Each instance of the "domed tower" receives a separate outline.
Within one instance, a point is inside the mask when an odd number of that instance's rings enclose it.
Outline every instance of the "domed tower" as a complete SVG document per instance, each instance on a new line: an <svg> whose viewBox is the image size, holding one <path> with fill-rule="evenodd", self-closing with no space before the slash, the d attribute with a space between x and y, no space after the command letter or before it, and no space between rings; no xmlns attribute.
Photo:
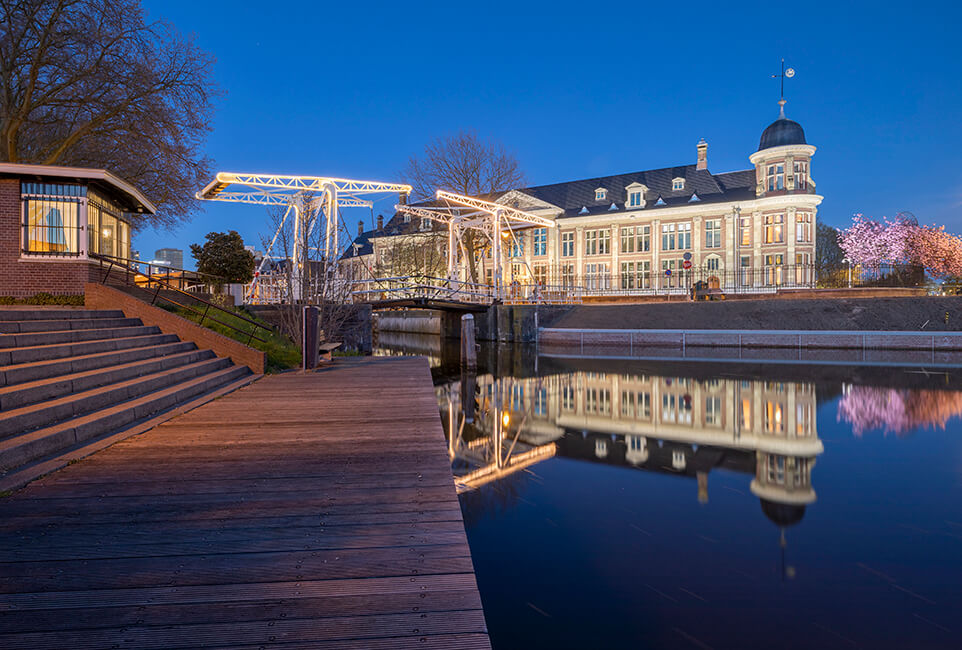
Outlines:
<svg viewBox="0 0 962 650"><path fill-rule="evenodd" d="M815 184L811 177L811 160L816 148L806 142L804 130L798 122L788 119L785 114L786 99L779 99L779 117L764 130L761 136L758 149L750 158L756 169L756 197L777 196L789 194L815 194Z"/></svg>

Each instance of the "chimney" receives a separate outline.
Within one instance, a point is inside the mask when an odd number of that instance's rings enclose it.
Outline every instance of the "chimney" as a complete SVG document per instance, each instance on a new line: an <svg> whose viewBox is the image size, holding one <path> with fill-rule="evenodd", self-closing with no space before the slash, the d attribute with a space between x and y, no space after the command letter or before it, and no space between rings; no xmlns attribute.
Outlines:
<svg viewBox="0 0 962 650"><path fill-rule="evenodd" d="M377 220L377 230L379 231L383 230L383 215L379 214L378 213Z"/></svg>
<svg viewBox="0 0 962 650"><path fill-rule="evenodd" d="M358 237L361 237L363 233L364 229L363 230L364 223L362 219L358 224Z"/></svg>
<svg viewBox="0 0 962 650"><path fill-rule="evenodd" d="M401 205L406 205L407 203L408 195L405 193L400 193L398 199L398 203Z"/></svg>
<svg viewBox="0 0 962 650"><path fill-rule="evenodd" d="M701 138L697 146L697 161L696 170L707 170L707 150L708 146L704 139Z"/></svg>

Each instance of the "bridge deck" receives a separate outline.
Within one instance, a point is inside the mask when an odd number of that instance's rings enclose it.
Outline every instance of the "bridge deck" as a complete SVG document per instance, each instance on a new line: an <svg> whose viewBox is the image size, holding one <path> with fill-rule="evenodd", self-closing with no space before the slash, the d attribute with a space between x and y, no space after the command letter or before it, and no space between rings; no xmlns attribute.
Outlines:
<svg viewBox="0 0 962 650"><path fill-rule="evenodd" d="M483 615L428 368L423 358L344 360L318 373L271 376L53 474L0 501L0 648L187 648L191 647L382 648L490 648Z"/></svg>

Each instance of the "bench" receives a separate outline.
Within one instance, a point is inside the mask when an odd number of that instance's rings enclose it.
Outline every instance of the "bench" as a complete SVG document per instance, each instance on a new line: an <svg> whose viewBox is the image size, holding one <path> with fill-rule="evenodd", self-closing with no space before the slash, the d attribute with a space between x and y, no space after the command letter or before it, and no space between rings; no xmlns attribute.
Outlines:
<svg viewBox="0 0 962 650"><path fill-rule="evenodd" d="M344 342L322 342L319 346L319 354L321 359L325 361L332 361L332 357L333 351L342 346Z"/></svg>

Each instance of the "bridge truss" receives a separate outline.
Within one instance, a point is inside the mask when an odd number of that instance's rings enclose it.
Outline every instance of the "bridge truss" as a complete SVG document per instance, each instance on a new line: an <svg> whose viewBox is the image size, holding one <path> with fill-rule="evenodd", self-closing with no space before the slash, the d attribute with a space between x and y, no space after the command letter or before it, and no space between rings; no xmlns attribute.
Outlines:
<svg viewBox="0 0 962 650"><path fill-rule="evenodd" d="M311 268L309 238L321 221L324 231L320 270L325 278L335 278L341 245L339 239L340 209L348 207L373 207L373 202L366 197L373 195L395 193L406 197L413 189L407 184L345 179L331 177L220 172L204 189L196 193L196 198L203 200L287 207L245 298L245 302L253 301L258 294L259 282L265 267L273 259L273 251L289 217L293 213L293 236L289 288L290 296L272 296L271 302L287 299L294 302L312 297L300 294L308 291Z"/></svg>
<svg viewBox="0 0 962 650"><path fill-rule="evenodd" d="M446 226L448 235L447 256L447 285L453 292L459 289L468 296L484 296L487 302L509 298L509 292L503 283L504 239L514 237L514 229L536 226L551 228L555 227L555 221L508 206L438 189L436 196L439 206L416 206L401 204L394 206L398 212L439 222ZM466 282L467 276L466 267L471 261L462 239L468 230L478 231L489 240L492 250L493 282L491 287L484 289Z"/></svg>

